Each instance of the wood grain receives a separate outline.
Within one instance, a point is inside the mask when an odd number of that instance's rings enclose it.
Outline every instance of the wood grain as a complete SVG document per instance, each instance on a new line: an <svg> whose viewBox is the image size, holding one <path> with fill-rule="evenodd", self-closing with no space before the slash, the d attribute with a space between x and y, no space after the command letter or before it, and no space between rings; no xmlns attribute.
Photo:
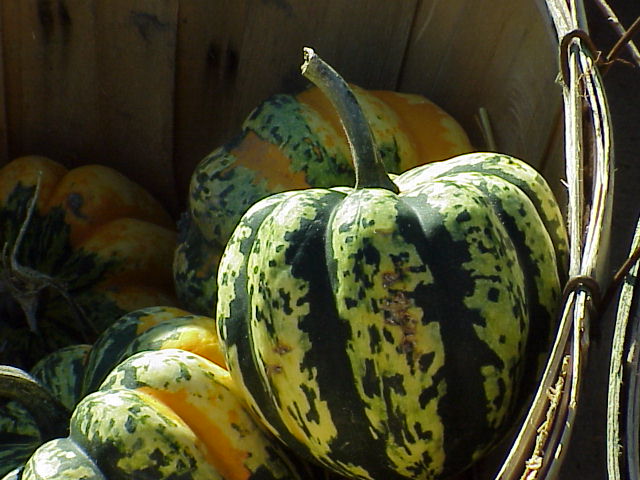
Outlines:
<svg viewBox="0 0 640 480"><path fill-rule="evenodd" d="M480 135L474 118L479 107L487 107L499 148L539 165L552 129L550 119L559 105L560 93L553 79L557 68L554 48L542 15L533 2L507 2L496 10L490 0L447 0L387 2L364 0L311 2L302 0L115 0L26 0L1 2L2 30L3 107L0 113L0 159L31 153L46 154L70 166L98 162L113 166L151 190L176 214L184 208L189 181L195 165L209 152L233 137L251 110L273 93L298 91L307 84L299 73L303 46L310 45L348 80L367 88L396 89L426 94L458 118L479 146Z"/></svg>
<svg viewBox="0 0 640 480"><path fill-rule="evenodd" d="M4 63L7 111L8 157L34 153L47 155L71 167L88 163L104 163L116 168L148 188L171 209L175 203L172 166L175 57L175 38L178 1L131 1L89 2L82 0L26 0L2 3Z"/></svg>
<svg viewBox="0 0 640 480"><path fill-rule="evenodd" d="M13 157L24 154L33 153L49 155L68 165L73 164L84 152L82 147L84 143L91 144L93 134L88 127L94 125L94 102L91 98L95 90L95 76L88 66L92 57L93 21L83 2L26 1L19 2L2 2L4 59L3 63L6 93L9 155Z"/></svg>
<svg viewBox="0 0 640 480"><path fill-rule="evenodd" d="M144 185L170 208L176 211L176 201L173 170L173 146L176 36L178 0L153 1L110 0L109 2L95 2L97 23L95 28L97 57L96 71L99 87L97 106L103 159Z"/></svg>
<svg viewBox="0 0 640 480"><path fill-rule="evenodd" d="M421 3L406 54L402 77L398 88L421 92L440 104L462 123L478 147L482 148L481 136L474 118L480 107L485 107L489 114L498 146L501 151L523 158L536 166L540 164L553 126L551 120L560 107L561 91L555 80L557 69L557 47L548 30L545 14L534 2L501 2L498 9L492 0L479 0L472 2L434 0Z"/></svg>
<svg viewBox="0 0 640 480"><path fill-rule="evenodd" d="M241 95L235 87L240 53L239 49L248 5L245 1L229 0L220 1L200 0L181 0L179 7L176 61L174 147L174 169L178 195L181 207L185 208L188 184L195 165L209 152L229 139L239 127L238 120L229 115Z"/></svg>

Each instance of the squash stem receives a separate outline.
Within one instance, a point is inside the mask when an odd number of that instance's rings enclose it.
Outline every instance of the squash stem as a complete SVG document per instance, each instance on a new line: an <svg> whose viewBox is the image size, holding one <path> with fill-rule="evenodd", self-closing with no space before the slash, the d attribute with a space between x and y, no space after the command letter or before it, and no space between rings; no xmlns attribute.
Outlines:
<svg viewBox="0 0 640 480"><path fill-rule="evenodd" d="M313 49L306 46L303 50L304 54L304 62L301 67L302 74L319 88L329 99L338 113L349 143L356 176L355 188L384 188L398 193L398 188L390 179L381 160L375 144L370 126L353 92L345 80L329 65L318 56Z"/></svg>
<svg viewBox="0 0 640 480"><path fill-rule="evenodd" d="M44 386L24 371L15 367L0 364L0 399L16 401L30 413L37 426L43 442L56 438L65 437L68 433L70 413Z"/></svg>

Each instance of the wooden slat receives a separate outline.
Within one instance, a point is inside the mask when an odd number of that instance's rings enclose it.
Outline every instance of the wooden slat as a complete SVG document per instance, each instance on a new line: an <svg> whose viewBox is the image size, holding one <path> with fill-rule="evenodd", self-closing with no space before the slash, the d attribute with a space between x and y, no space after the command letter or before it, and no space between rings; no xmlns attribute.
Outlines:
<svg viewBox="0 0 640 480"><path fill-rule="evenodd" d="M246 114L258 101L275 92L296 90L306 84L300 73L303 46L309 45L348 80L368 88L395 88L416 6L415 1L391 2L379 2L368 0L310 2L303 0L284 1L252 2L251 15L247 17L241 49L237 83L238 91L247 93L241 100L237 109Z"/></svg>
<svg viewBox="0 0 640 480"><path fill-rule="evenodd" d="M93 54L91 32L94 24L90 13L82 1L60 3L51 1L38 1L27 0L19 2L2 2L5 57L4 62L6 84L9 139L9 154L13 157L24 154L35 153L48 155L70 165L84 155L83 143L92 144L95 125L93 94L95 83L94 71L90 67Z"/></svg>
<svg viewBox="0 0 640 480"><path fill-rule="evenodd" d="M239 59L239 45L241 41L247 6L246 1L230 0L221 1L199 0L181 0L179 8L175 99L176 97L175 124L175 174L181 208L185 207L188 184L195 165L218 144L224 142L237 126L231 123L227 112L232 109L236 93L234 87Z"/></svg>
<svg viewBox="0 0 640 480"><path fill-rule="evenodd" d="M172 165L173 143L173 95L175 68L177 0L158 2L150 0L96 2L83 0L22 0L18 2L2 2L4 23L5 73L8 109L9 155L14 156L32 153L48 155L70 166L88 163L106 163L118 169L150 190L170 208L175 209Z"/></svg>
<svg viewBox="0 0 640 480"><path fill-rule="evenodd" d="M418 91L431 97L461 121L477 145L481 147L480 135L474 117L479 107L486 107L491 119L498 147L503 152L522 157L535 165L539 165L553 127L552 121L561 104L561 90L555 82L557 47L547 28L547 22L534 2L528 1L501 2L499 9L492 0L462 1L461 0L423 2L418 12L406 58L400 88Z"/></svg>
<svg viewBox="0 0 640 480"><path fill-rule="evenodd" d="M100 115L100 126L105 133L103 140L104 158L112 165L144 185L175 212L176 206L173 167L173 148L175 61L178 0L167 0L160 2L153 0L110 0L106 2L94 2L99 21L96 26L97 75L100 89L97 107Z"/></svg>
<svg viewBox="0 0 640 480"><path fill-rule="evenodd" d="M107 2L80 0L26 0L1 3L3 26L3 62L5 87L7 140L3 142L0 119L0 155L5 144L8 157L29 153L47 154L71 166L91 162L109 163L151 190L175 212L182 209L192 169L204 155L233 136L251 110L272 93L297 91L306 83L299 73L302 46L310 45L348 80L369 88L393 88L427 94L458 118L476 141L479 137L474 115L480 106L488 108L500 149L538 163L552 127L548 119L560 100L549 101L549 93L557 90L551 70L556 69L554 45L539 45L539 38L547 36L544 23L530 20L540 13L531 1L507 2L497 11L490 0L474 0L378 2L371 0L309 2L305 0L115 0Z"/></svg>

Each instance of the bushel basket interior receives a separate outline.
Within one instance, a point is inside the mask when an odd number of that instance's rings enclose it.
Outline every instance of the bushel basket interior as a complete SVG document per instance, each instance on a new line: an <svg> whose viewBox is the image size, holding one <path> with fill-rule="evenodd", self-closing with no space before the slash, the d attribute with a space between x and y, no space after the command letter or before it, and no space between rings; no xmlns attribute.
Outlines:
<svg viewBox="0 0 640 480"><path fill-rule="evenodd" d="M189 179L198 161L239 131L241 123L254 107L272 94L297 92L309 83L300 74L302 46L311 46L350 82L368 89L385 89L426 95L460 122L477 150L494 150L523 159L543 173L560 202L570 235L569 281L564 296L559 331L537 396L523 423L474 473L481 478L515 479L537 470L537 478L553 478L558 472L571 435L570 424L579 405L583 366L588 350L588 328L597 283L605 281L604 262L607 250L613 164L610 126L606 100L592 54L575 30L587 30L581 0L514 0L497 5L489 0L374 2L362 0L315 2L296 0L261 2L201 2L178 0L159 2L37 1L3 2L0 12L3 29L1 50L3 109L0 119L0 163L27 154L46 155L70 167L91 163L111 165L149 190L177 218L186 206Z"/></svg>

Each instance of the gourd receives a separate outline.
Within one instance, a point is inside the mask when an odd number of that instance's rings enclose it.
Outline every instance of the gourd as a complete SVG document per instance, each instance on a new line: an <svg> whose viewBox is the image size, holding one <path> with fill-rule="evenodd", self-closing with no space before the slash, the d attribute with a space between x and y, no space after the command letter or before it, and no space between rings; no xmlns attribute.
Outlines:
<svg viewBox="0 0 640 480"><path fill-rule="evenodd" d="M221 352L213 319L192 314L179 308L164 306L155 306L132 311L122 316L104 331L93 345L79 344L62 348L42 358L28 374L24 372L16 376L15 370L7 372L0 370L0 396L11 400L0 411L0 475L23 463L38 446L52 438L51 432L66 432L62 425L67 425L70 414L81 399L98 388L110 371L125 359L140 351L178 348L195 353L223 367L224 359ZM56 419L53 426L49 418Z"/></svg>
<svg viewBox="0 0 640 480"><path fill-rule="evenodd" d="M110 371L117 365L133 354L147 350L159 350L177 348L197 354L210 361L226 369L224 357L220 348L214 319L205 316L195 315L180 308L164 306L155 306L137 310L124 315L104 332L94 344L87 359L81 390L83 396L96 390Z"/></svg>
<svg viewBox="0 0 640 480"><path fill-rule="evenodd" d="M46 157L27 156L15 159L0 169L0 244L2 248L0 267L0 336L4 341L0 356L0 363L29 369L44 355L67 345L93 342L99 333L125 312L151 305L176 304L172 277L171 264L176 242L175 224L167 211L143 188L111 168L98 165L88 165L69 169Z"/></svg>
<svg viewBox="0 0 640 480"><path fill-rule="evenodd" d="M181 219L179 244L174 259L174 275L177 294L188 310L205 315L213 315L215 302L217 266L226 242L242 214L256 201L270 194L290 189L353 185L354 171L350 159L348 142L340 126L340 120L328 101L317 87L312 87L296 95L276 94L258 106L247 118L239 135L204 158L197 166L191 178L188 210ZM468 137L458 123L437 105L420 95L386 91L371 91L352 86L371 124L377 148L388 170L398 173L419 164L450 157L472 150Z"/></svg>
<svg viewBox="0 0 640 480"><path fill-rule="evenodd" d="M72 413L67 437L54 439L40 446L29 459L22 470L12 472L13 478L25 480L82 478L119 479L141 478L237 479L294 479L313 478L305 463L290 456L270 435L263 431L235 393L233 383L227 370L201 356L179 349L136 353L120 364L109 374L99 390L83 398Z"/></svg>
<svg viewBox="0 0 640 480"><path fill-rule="evenodd" d="M61 402L57 392L53 392L45 387L30 375L22 370L12 366L0 365L0 401L0 436L0 478L12 470L21 467L24 462L39 445L48 440L59 436L66 435L68 420L68 411ZM56 385L61 385L65 381L61 379Z"/></svg>
<svg viewBox="0 0 640 480"><path fill-rule="evenodd" d="M257 202L245 213L233 233L222 256L218 274L217 323L228 368L248 404L265 425L291 449L346 477L362 479L435 479L461 472L488 451L508 428L526 383L534 380L553 333L567 259L567 239L560 211L545 178L524 162L504 154L477 152L416 167L389 180L373 144L369 127L346 83L309 49L303 70L335 103L351 142L356 170L355 188L306 189L279 193Z"/></svg>

